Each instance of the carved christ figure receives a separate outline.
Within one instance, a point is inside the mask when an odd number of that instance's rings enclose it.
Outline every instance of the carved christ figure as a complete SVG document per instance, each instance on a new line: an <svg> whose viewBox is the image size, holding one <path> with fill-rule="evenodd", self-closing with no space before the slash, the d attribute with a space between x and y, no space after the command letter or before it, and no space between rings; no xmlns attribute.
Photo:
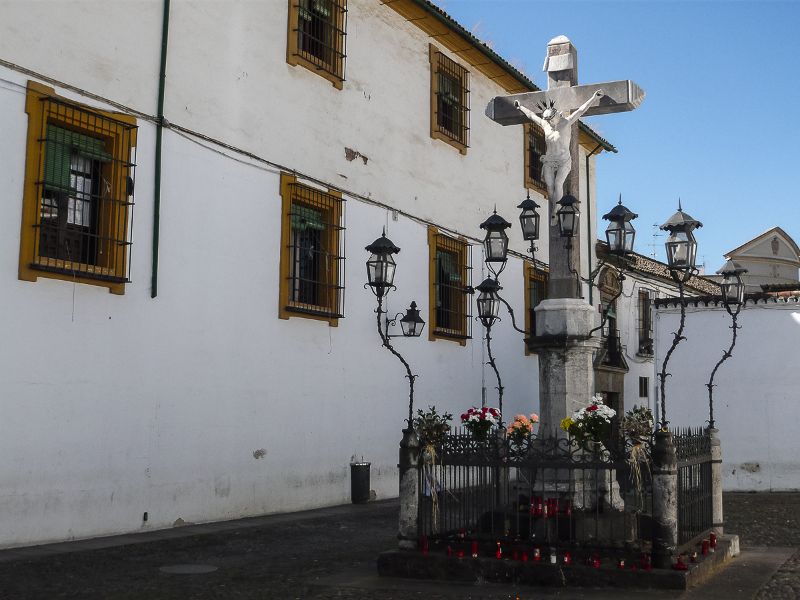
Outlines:
<svg viewBox="0 0 800 600"><path fill-rule="evenodd" d="M548 191L551 219L555 216L554 204L563 197L563 186L571 169L572 163L570 155L570 149L572 126L604 93L598 89L584 104L574 110L566 117L556 108L552 99L547 106L540 102L541 117L515 100L514 106L530 120L540 126L544 132L546 144L546 154L541 157L542 165L542 175Z"/></svg>

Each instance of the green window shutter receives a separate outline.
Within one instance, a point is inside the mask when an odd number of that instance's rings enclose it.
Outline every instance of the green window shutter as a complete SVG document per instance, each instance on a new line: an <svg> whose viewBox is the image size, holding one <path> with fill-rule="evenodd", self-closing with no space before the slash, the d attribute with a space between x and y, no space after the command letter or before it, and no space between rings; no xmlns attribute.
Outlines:
<svg viewBox="0 0 800 600"><path fill-rule="evenodd" d="M443 280L438 283L448 285L461 282L461 276L459 271L458 258L454 253L437 249L437 260L439 261L440 271Z"/></svg>
<svg viewBox="0 0 800 600"><path fill-rule="evenodd" d="M298 204L292 204L291 213L291 225L293 230L302 231L311 229L320 231L325 229L326 227L323 217L323 212Z"/></svg>
<svg viewBox="0 0 800 600"><path fill-rule="evenodd" d="M49 188L65 191L70 191L70 159L73 151L102 162L110 162L113 158L105 149L105 144L104 140L82 134L53 125L48 124L47 128L44 176L45 185Z"/></svg>

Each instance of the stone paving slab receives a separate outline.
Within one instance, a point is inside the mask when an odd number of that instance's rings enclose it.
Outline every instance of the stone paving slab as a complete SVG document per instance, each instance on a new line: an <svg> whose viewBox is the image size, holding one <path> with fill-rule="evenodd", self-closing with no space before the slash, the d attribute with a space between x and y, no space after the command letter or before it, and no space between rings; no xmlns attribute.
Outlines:
<svg viewBox="0 0 800 600"><path fill-rule="evenodd" d="M569 589L549 590L521 590L510 587L460 587L422 582L377 581L376 558L381 551L396 547L397 501L345 506L206 525L192 525L168 530L36 547L0 551L0 600L211 600L234 599L397 600L422 597L427 600L478 599L495 600L549 598L715 598L800 599L800 556L785 547L800 550L800 494L781 494L725 494L726 532L740 534L743 554L713 580L714 588L701 587L684 596L662 592L629 592ZM160 568L172 565L210 565L218 568L212 572L193 574L163 573Z"/></svg>

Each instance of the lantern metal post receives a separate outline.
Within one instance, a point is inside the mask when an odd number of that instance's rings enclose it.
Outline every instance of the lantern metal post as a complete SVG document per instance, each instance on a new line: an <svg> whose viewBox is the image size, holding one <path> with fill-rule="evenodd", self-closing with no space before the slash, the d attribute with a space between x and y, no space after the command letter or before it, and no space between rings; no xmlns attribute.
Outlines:
<svg viewBox="0 0 800 600"><path fill-rule="evenodd" d="M389 335L389 324L394 325L401 313L397 314L394 319L385 318L385 324L382 324L382 315L388 314L383 308L383 300L391 289L397 289L393 284L395 265L393 255L400 252L400 248L396 246L386 237L384 228L382 236L365 248L371 254L366 264L367 268L368 281L364 286L370 288L377 298L376 319L378 332L384 347L397 357L406 369L406 376L409 381L409 393L408 428L412 430L414 398L414 386L415 380L418 376L413 374L408 363L404 358L392 345L390 341L390 337L399 337ZM425 323L419 316L416 304L413 300L404 317L400 319L404 337L418 337L421 333Z"/></svg>
<svg viewBox="0 0 800 600"><path fill-rule="evenodd" d="M503 392L504 388L502 382L491 347L491 329L493 325L499 318L499 304L501 300L499 296L498 291L502 289L496 279L487 278L479 285L475 288L479 291L479 295L477 299L478 313L477 317L485 328L486 330L485 338L487 346L487 352L489 359L487 363L493 370L497 379L498 401L498 409L500 413L500 420L502 424L503 408Z"/></svg>
<svg viewBox="0 0 800 600"><path fill-rule="evenodd" d="M730 358L737 339L737 331L740 327L737 323L738 316L744 302L744 286L741 276L748 271L730 259L717 273L723 276L723 283L721 284L723 305L732 319L732 338L729 348L723 354L712 370L709 381L706 385L708 389L709 407L709 429L715 429L715 424L713 408L713 397L714 379L717 371L724 361Z"/></svg>
<svg viewBox="0 0 800 600"><path fill-rule="evenodd" d="M680 321L678 331L673 333L673 341L664 358L661 371L658 375L660 382L660 428L665 431L669 422L666 418L666 401L665 390L666 378L671 375L667 372L667 364L680 341L686 339L683 335L686 313L685 309L684 286L691 278L695 270L696 244L693 233L695 229L702 227L702 223L682 211L680 200L677 212L659 228L670 233L665 245L668 264L671 276L678 286L680 310Z"/></svg>

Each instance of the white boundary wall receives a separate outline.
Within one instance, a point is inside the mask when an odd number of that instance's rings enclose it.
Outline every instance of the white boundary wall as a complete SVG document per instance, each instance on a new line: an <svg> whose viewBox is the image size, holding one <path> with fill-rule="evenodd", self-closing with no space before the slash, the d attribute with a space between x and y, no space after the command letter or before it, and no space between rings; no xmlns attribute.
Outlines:
<svg viewBox="0 0 800 600"><path fill-rule="evenodd" d="M796 350L800 337L800 304L791 302L749 304L741 310L738 321L741 327L733 354L719 369L715 377L714 416L722 439L724 488L728 490L800 490L800 438L797 434L798 426L797 398L800 387L800 355ZM708 420L708 395L706 386L712 369L729 345L731 338L731 318L723 308L704 307L687 309L685 336L670 359L666 391L667 416L672 426L701 426ZM656 371L660 371L662 362L679 324L679 309L658 309L656 316Z"/></svg>

